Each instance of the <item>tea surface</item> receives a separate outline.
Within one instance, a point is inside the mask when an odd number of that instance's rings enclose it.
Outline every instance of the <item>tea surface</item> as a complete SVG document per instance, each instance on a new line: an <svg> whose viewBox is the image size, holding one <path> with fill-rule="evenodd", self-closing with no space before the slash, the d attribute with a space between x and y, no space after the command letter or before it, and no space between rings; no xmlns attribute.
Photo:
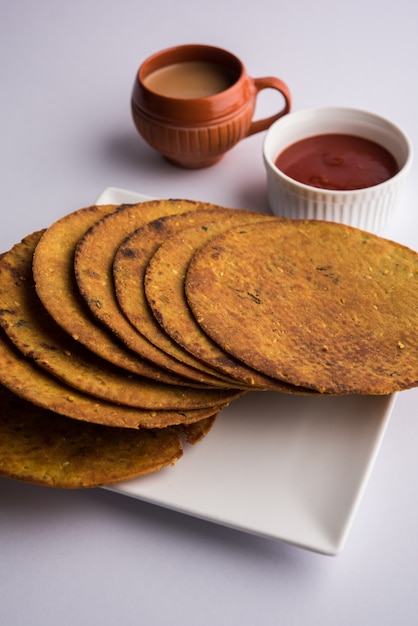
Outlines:
<svg viewBox="0 0 418 626"><path fill-rule="evenodd" d="M225 90L229 88L233 83L233 79L224 68L214 63L195 61L186 62L171 64L155 71L145 78L144 83L148 89L158 94L169 97L176 98L198 98L210 96Z"/></svg>

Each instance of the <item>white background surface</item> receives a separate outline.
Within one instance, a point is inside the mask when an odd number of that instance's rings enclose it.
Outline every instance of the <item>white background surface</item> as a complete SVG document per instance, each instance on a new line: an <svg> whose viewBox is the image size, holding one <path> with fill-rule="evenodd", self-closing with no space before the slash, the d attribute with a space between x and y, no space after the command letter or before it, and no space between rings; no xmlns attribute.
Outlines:
<svg viewBox="0 0 418 626"><path fill-rule="evenodd" d="M0 8L0 81L1 249L5 250L33 230L44 227L66 213L91 203L110 184L153 196L190 198L266 211L265 178L261 155L263 133L243 141L218 164L209 170L185 171L171 167L142 143L131 123L129 102L135 71L144 57L166 46L195 42L224 46L241 57L252 77L274 74L286 81L293 92L293 109L338 104L370 109L399 123L418 147L417 9L411 0L330 2L260 0L252 5L235 0L183 1L154 0L148 4L135 1L2 0ZM418 508L415 485L418 474L418 390L400 393L372 475L344 551L338 558L326 557L201 521L102 490L64 492L0 479L0 623L10 626L147 624L240 625L295 625L414 624L418 607ZM418 250L418 219L416 211L418 158L409 176L398 219L383 233ZM265 94L259 105L260 115L278 107L275 95Z"/></svg>

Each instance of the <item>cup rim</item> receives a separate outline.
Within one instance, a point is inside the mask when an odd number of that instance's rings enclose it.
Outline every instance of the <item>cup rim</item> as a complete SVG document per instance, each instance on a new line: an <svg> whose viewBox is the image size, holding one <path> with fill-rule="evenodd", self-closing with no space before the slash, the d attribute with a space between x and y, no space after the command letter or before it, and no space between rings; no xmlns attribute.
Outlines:
<svg viewBox="0 0 418 626"><path fill-rule="evenodd" d="M380 189L391 184L399 178L405 175L410 167L413 156L413 150L411 142L405 132L396 124L384 117L371 111L352 107L340 106L325 106L321 107L314 107L290 112L272 124L268 130L263 143L263 157L266 167L270 169L272 173L281 178L286 182L289 187L297 188L306 193L311 193L321 194L322 197L345 197L356 196ZM367 187L349 190L326 189L313 186L300 182L286 174L276 166L274 161L278 154L274 157L271 156L271 147L272 137L277 129L288 124L291 117L293 120L304 116L315 115L319 113L321 115L340 113L363 116L382 124L387 128L392 130L403 142L405 147L406 157L404 163L400 166L399 170L395 175L380 183Z"/></svg>
<svg viewBox="0 0 418 626"><path fill-rule="evenodd" d="M187 44L182 44L170 47L157 51L143 60L137 72L137 79L142 90L154 98L158 98L167 101L179 101L184 100L185 102L196 103L203 101L209 101L217 100L224 97L230 90L234 89L245 74L245 68L243 63L235 54L224 48L207 44L198 44L191 43ZM220 92L203 97L189 98L182 98L164 95L149 89L144 82L144 79L152 73L174 63L183 62L187 60L183 58L183 54L193 51L193 60L196 60L195 55L199 55L206 56L207 53L214 58L223 56L230 58L231 66L235 64L237 71L237 75L233 83L228 87ZM163 63L160 65L158 61L169 55L173 55L175 59L167 63ZM151 70L145 74L144 73L151 64ZM204 60L202 58L197 60Z"/></svg>

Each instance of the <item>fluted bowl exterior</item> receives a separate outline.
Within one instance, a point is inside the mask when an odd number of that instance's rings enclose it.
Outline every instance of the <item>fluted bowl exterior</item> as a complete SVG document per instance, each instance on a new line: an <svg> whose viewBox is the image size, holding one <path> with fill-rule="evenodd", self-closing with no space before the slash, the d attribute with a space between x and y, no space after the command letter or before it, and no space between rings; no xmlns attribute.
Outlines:
<svg viewBox="0 0 418 626"><path fill-rule="evenodd" d="M387 120L370 112L355 109L339 107L325 107L291 113L273 124L267 133L263 148L263 156L266 169L268 202L273 213L279 216L301 219L317 219L340 222L372 232L381 232L394 217L398 208L406 176L411 164L412 156L412 146L402 130ZM397 174L383 183L362 189L345 191L320 189L304 184L290 178L277 168L275 161L282 150L293 143L306 137L324 133L341 133L357 135L375 141L390 151L398 162L399 170Z"/></svg>

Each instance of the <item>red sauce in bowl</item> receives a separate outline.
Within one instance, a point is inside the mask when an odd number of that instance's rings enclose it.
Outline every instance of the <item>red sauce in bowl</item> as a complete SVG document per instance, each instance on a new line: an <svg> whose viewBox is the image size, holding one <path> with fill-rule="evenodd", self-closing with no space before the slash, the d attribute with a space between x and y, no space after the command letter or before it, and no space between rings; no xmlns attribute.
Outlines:
<svg viewBox="0 0 418 626"><path fill-rule="evenodd" d="M376 185L394 176L399 170L398 164L392 154L378 143L358 136L343 134L324 134L305 138L289 146L277 157L275 164L280 170L290 177L302 183L315 187L334 190L348 190L359 189Z"/></svg>

